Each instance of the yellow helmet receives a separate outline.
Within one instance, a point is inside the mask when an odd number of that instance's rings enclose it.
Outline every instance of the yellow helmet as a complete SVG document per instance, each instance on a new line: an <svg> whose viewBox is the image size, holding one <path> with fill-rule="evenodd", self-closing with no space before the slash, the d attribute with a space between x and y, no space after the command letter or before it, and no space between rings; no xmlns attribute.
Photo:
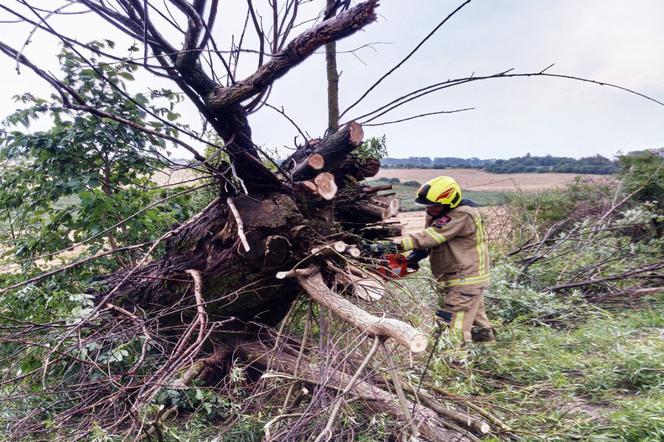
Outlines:
<svg viewBox="0 0 664 442"><path fill-rule="evenodd" d="M454 208L460 204L462 197L461 189L457 182L452 178L447 176L439 176L424 183L417 192L416 203L429 206L434 205L442 205Z"/></svg>

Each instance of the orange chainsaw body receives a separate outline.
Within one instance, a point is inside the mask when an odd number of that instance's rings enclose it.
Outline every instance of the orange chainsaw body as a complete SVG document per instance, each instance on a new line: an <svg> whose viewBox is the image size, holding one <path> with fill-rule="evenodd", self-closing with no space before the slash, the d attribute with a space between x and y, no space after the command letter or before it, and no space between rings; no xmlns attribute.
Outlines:
<svg viewBox="0 0 664 442"><path fill-rule="evenodd" d="M387 261L387 266L382 266L378 268L378 272L386 279L396 279L405 277L413 273L417 272L417 270L408 268L408 263L407 259L403 254L397 253L387 254L384 256Z"/></svg>

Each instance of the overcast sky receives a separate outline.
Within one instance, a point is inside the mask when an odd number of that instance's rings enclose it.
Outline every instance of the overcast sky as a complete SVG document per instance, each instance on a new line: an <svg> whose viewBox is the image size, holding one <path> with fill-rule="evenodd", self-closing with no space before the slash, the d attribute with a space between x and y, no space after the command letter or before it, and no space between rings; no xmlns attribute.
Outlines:
<svg viewBox="0 0 664 442"><path fill-rule="evenodd" d="M519 72L533 72L555 63L549 72L579 76L618 84L664 101L664 0L474 0L455 16L404 65L343 119L356 117L418 87L456 77L492 74L511 68ZM612 157L616 152L664 146L664 107L619 90L567 80L547 78L485 80L428 95L379 119L384 122L420 113L474 107L473 111L428 117L397 124L365 128L366 136L386 135L390 156L449 156L491 158L507 158L528 153L578 157L599 154ZM379 21L338 44L340 52L372 42L382 42L351 54L339 54L341 109L347 107L376 79L408 53L435 25L459 4L461 0L382 0ZM269 102L285 109L311 136L320 136L327 125L324 55L315 55L277 82ZM45 96L49 88L24 68L18 76L13 62L7 58L0 65L0 114L6 115L17 107L9 98L15 93L29 91ZM296 131L278 113L266 108L251 118L255 142L266 147L292 146ZM82 40L109 37L91 15L57 22L74 31ZM31 59L46 62L55 70L55 47L38 33L24 53ZM26 28L4 23L1 40L20 46L30 31ZM233 12L244 2L234 0L221 8L229 27L244 19ZM180 109L193 122L197 121L191 106ZM155 81L143 79L143 85L155 86Z"/></svg>

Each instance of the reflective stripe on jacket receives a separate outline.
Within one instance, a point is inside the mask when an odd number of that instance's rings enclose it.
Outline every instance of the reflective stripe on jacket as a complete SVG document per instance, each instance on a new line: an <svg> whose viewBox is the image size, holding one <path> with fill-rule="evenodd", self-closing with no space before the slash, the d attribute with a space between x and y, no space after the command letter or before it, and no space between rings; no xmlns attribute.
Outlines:
<svg viewBox="0 0 664 442"><path fill-rule="evenodd" d="M470 289L479 289L487 286L489 279L489 259L487 245L485 239L485 233L479 211L476 207L462 205L450 211L445 215L434 220L427 216L425 229L421 232L407 235L403 238L402 243L404 250L410 250L431 249L430 257L431 269L438 282L447 287L462 287Z"/></svg>

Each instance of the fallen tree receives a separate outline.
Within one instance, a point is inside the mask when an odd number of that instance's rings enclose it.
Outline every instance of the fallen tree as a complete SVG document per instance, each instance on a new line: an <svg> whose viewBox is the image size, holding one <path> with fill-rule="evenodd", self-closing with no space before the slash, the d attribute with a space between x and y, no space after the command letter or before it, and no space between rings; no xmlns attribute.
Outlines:
<svg viewBox="0 0 664 442"><path fill-rule="evenodd" d="M299 0L291 1L282 12L275 5L274 37L267 39L250 1L247 8L262 46L269 45L271 56L260 50L258 70L241 81L234 77L240 52L231 53L230 66L221 53L217 53L228 74L225 86L201 62L203 52L214 43L211 34L217 12L217 1L170 1L170 6L187 23L181 29L184 42L179 48L165 37L160 28L173 22L149 3L128 1L111 8L105 1L83 0L78 3L145 46L152 59L129 63L173 80L223 141L224 160L211 162L185 141L97 108L90 100L28 59L22 52L0 42L0 49L50 83L60 95L64 108L85 112L154 136L161 136L193 153L197 168L205 171L216 181L217 197L197 215L149 243L142 256L114 273L98 277L89 290L95 304L83 321L67 324L15 324L7 328L4 338L28 348L38 348L43 359L36 367L4 382L19 386L31 379L41 379L43 388L36 396L52 398L10 425L14 438L48 433L44 420L52 421L63 437L84 437L99 426L109 433L148 437L159 433L161 424L178 406L171 405L156 412L152 407L165 392L188 389L195 383L217 387L223 385L237 354L249 361L245 372L269 374L271 369L298 377L299 382L337 391L365 401L369 410L389 413L404 432L431 440L464 439L466 431L446 422L449 417L418 403L416 391L406 398L393 362L390 371L395 392L380 386L368 373L375 348L365 357L352 353L363 348L347 349L350 366L326 367L323 360L315 361L311 345L312 311L316 311L320 355L337 345L331 337L338 328L349 327L359 337L373 336L377 347L387 341L400 346L402 352L421 353L427 348L427 336L403 320L372 314L337 292L350 286L359 298L377 300L385 291L384 281L371 269L377 262L362 252L363 241L388 238L399 233L398 225L388 221L398 210L398 202L377 194L387 187L371 188L359 182L378 173L378 161L352 154L363 143L363 127L353 120L319 140L305 140L289 158L277 165L254 144L247 116L262 104L274 82L326 44L353 34L375 20L378 0L368 0L320 22L286 43L294 24ZM83 49L113 59L99 47L82 44L50 27L41 9L26 4L37 20L13 11L20 19L63 40L84 61ZM283 335L284 327L301 296L307 296L309 313L303 336ZM342 398L337 399L319 440L332 439ZM292 419L315 419L327 406L311 410L311 404L303 413L293 413ZM4 401L34 396L26 391L3 396ZM323 383L315 376L326 369L329 379ZM16 290L22 283L2 290Z"/></svg>

